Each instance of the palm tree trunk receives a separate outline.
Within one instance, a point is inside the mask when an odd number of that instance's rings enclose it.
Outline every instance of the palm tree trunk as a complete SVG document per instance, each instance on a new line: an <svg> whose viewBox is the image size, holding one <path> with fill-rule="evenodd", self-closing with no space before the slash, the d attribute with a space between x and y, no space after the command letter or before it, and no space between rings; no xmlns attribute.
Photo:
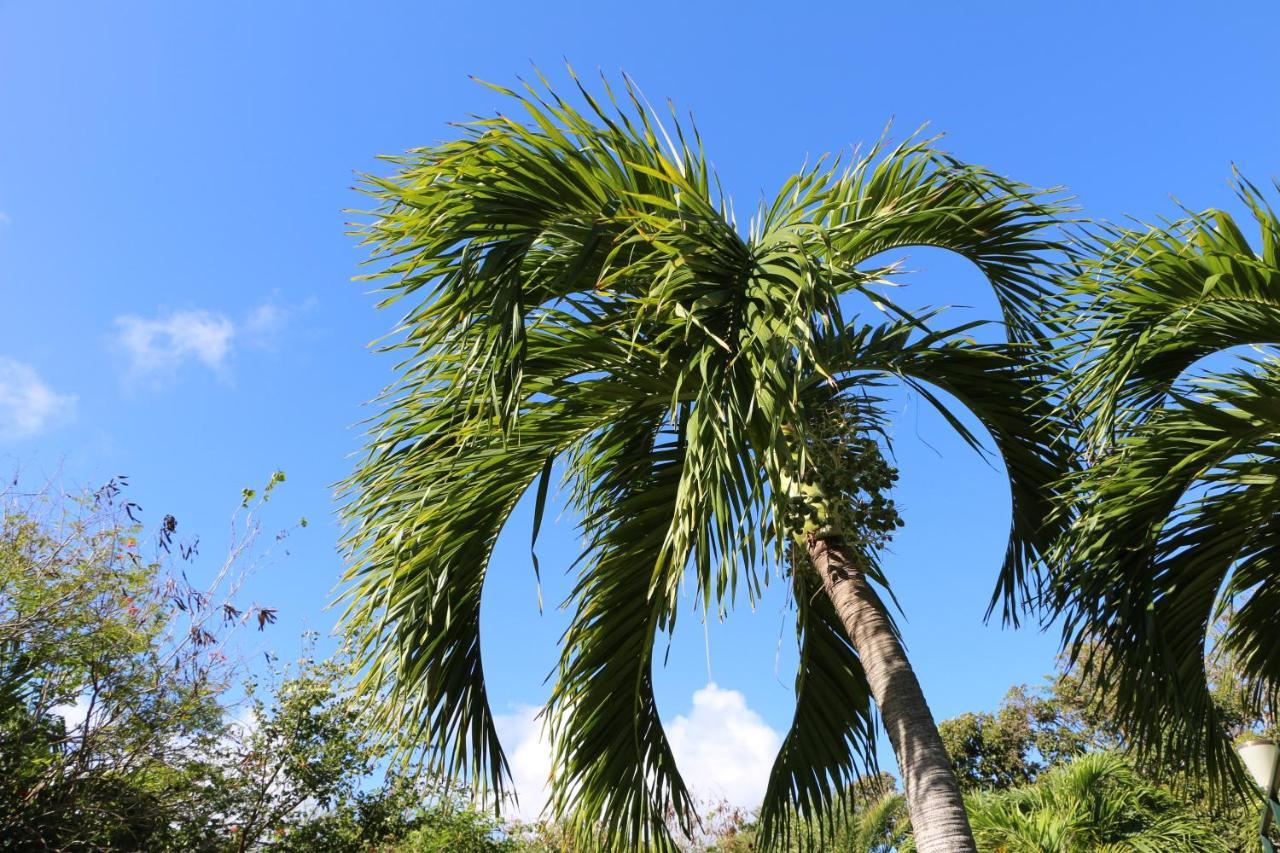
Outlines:
<svg viewBox="0 0 1280 853"><path fill-rule="evenodd" d="M879 597L866 578L855 553L839 536L809 539L808 552L862 662L873 695L897 757L917 849L923 853L947 853L976 850L960 791L934 720L909 662Z"/></svg>

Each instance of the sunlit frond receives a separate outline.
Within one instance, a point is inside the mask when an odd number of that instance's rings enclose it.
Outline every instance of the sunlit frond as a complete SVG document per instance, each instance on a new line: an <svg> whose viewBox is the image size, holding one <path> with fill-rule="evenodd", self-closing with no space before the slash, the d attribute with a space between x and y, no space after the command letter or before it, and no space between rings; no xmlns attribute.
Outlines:
<svg viewBox="0 0 1280 853"><path fill-rule="evenodd" d="M1050 228L1067 209L1044 192L959 161L933 147L934 139L910 139L890 149L883 140L845 169L821 163L787 183L763 219L761 244L794 243L822 270L822 279L838 292L858 291L887 304L885 293L871 289L879 274L868 274L864 266L871 258L885 252L923 246L947 249L968 259L981 271L995 292L1009 336L1014 340L1034 340L1043 334L1043 300L1058 274L1053 260L1064 248Z"/></svg>

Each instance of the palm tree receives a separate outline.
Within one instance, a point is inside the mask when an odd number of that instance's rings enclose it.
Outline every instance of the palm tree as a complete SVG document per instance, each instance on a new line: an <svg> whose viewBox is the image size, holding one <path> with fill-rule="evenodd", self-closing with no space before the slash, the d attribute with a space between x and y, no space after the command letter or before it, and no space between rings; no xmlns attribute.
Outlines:
<svg viewBox="0 0 1280 853"><path fill-rule="evenodd" d="M773 571L794 588L800 648L796 714L773 769L761 815L767 845L788 836L795 816L819 815L847 783L874 764L875 704L896 752L919 843L924 850L973 850L962 802L933 720L888 611L870 582L883 585L875 549L897 522L884 493L893 475L876 448L876 382L896 376L942 406L926 382L951 394L980 418L1007 466L1013 505L1012 536L993 602L1016 619L1034 561L1049 541L1043 527L1063 455L1035 394L1040 375L1032 357L1051 241L1042 235L1057 209L1028 189L913 142L839 166L821 162L791 178L742 235L718 190L696 133L663 129L628 82L622 106L607 85L603 103L579 85L585 114L549 90L502 91L527 117L496 116L463 124L461 139L393 158L394 177L367 179L378 206L362 233L381 264L387 306L406 305L395 349L404 359L347 489L349 569L345 620L367 667L365 685L386 727L411 733L437 767L501 796L507 769L487 702L479 642L480 594L494 542L520 497L533 489L535 540L554 464L562 464L586 542L548 710L556 765L550 806L584 845L609 849L672 848L668 824L690 834L697 820L657 713L651 675L656 635L673 629L681 581L691 571L700 607L725 612L741 590L752 600ZM895 308L875 287L890 271L868 265L877 254L917 244L951 249L974 262L995 288L1011 343L985 345ZM874 324L843 314L857 295L878 300ZM969 442L979 441L944 409Z"/></svg>
<svg viewBox="0 0 1280 853"><path fill-rule="evenodd" d="M1094 239L1070 295L1069 307L1083 332L1066 402L1080 413L1085 451L1092 463L1074 482L1073 522L1053 554L1057 601L1071 654L1084 656L1098 691L1114 704L1125 732L1142 752L1221 783L1239 774L1232 745L1206 676L1206 654L1225 653L1241 671L1254 712L1272 709L1280 677L1280 574L1280 352L1280 222L1255 187L1242 180L1237 187L1261 230L1261 255L1254 250L1229 214L1214 209L1161 228L1114 230ZM1191 369L1202 359L1238 345L1255 345L1239 363L1218 355Z"/></svg>

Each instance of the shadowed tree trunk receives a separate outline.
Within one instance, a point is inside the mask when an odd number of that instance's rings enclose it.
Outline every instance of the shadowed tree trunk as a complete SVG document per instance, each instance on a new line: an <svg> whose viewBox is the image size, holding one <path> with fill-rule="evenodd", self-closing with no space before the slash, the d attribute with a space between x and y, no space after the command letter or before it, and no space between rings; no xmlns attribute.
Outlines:
<svg viewBox="0 0 1280 853"><path fill-rule="evenodd" d="M880 713L898 761L917 849L923 853L950 853L954 851L976 851L959 787L935 723L915 675L879 597L867 580L854 551L838 536L808 539L808 552L862 662L870 689Z"/></svg>

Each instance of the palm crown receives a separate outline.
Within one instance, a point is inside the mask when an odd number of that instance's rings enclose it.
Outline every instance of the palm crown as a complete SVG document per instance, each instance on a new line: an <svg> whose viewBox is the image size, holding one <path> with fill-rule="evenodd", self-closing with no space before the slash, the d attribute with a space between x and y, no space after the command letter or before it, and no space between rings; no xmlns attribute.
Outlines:
<svg viewBox="0 0 1280 853"><path fill-rule="evenodd" d="M480 595L494 542L521 495L536 489L535 538L554 464L562 464L585 540L549 709L555 762L551 807L584 841L619 849L670 845L669 822L688 833L696 820L654 703L651 671L656 636L674 627L681 579L691 571L700 607L726 610L740 588L751 598L775 570L794 585L800 647L796 713L772 773L761 815L766 839L782 838L795 815L812 816L873 762L875 716L861 662L815 576L787 560L797 493L815 455L835 448L865 469L838 489L840 500L881 509L857 537L873 578L876 539L887 523L879 497L889 472L865 442L880 422L873 389L881 377L898 377L941 405L926 384L944 389L978 415L1006 463L1013 499L1012 536L993 602L1014 617L1028 587L1025 573L1050 537L1043 524L1064 457L1037 391L1041 371L1032 357L1050 240L1041 235L1057 209L1023 186L956 162L919 141L871 153L844 169L823 162L791 178L743 236L734 225L696 137L674 122L669 136L629 84L620 104L606 85L605 103L580 87L585 114L549 91L502 92L527 113L522 121L501 115L464 124L458 140L394 158L395 176L368 180L379 206L363 233L379 259L389 304L408 304L394 345L404 358L347 491L349 569L346 620L366 663L366 686L388 727L411 730L439 768L502 792L506 766L486 696L479 642ZM887 271L867 266L881 252L916 244L951 248L977 265L995 288L1011 343L985 346L897 309L873 289ZM872 322L845 316L848 293L873 296L883 308Z"/></svg>
<svg viewBox="0 0 1280 853"><path fill-rule="evenodd" d="M1097 236L1068 296L1080 330L1067 402L1077 408L1091 465L1073 485L1073 522L1051 557L1068 646L1077 656L1087 653L1099 689L1115 700L1123 724L1138 748L1221 782L1238 768L1206 674L1205 653L1225 653L1235 658L1259 711L1269 706L1280 678L1280 589L1273 580L1280 547L1280 371L1275 344L1280 341L1280 222L1256 188L1241 180L1239 188L1261 231L1261 253L1256 253L1230 215L1214 209L1162 228L1117 230ZM1235 368L1212 362L1188 373L1201 358L1246 343L1257 347Z"/></svg>

